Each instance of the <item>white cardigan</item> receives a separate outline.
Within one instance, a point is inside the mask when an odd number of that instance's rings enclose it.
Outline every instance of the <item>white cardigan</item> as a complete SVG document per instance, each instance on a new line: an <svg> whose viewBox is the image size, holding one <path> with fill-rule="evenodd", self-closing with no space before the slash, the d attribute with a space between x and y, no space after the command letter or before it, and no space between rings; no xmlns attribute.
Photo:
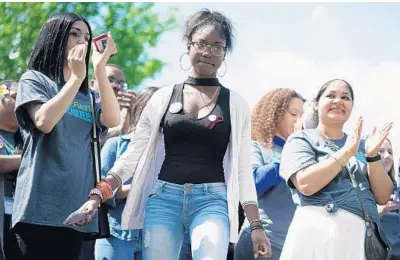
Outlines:
<svg viewBox="0 0 400 260"><path fill-rule="evenodd" d="M122 216L121 228L126 229L142 229L145 215L145 208L149 194L158 177L165 155L163 135L160 125L162 118L168 107L173 90L173 85L159 89L151 98L143 111L132 139L125 152L119 159L109 173L123 183L133 175L132 186ZM231 90L230 98L231 135L227 150L225 154L223 164L225 180L227 186L228 212L230 223L230 242L236 242L238 238L238 208L240 199L243 206L250 204L257 204L257 196L251 168L251 122L249 106L240 95Z"/></svg>

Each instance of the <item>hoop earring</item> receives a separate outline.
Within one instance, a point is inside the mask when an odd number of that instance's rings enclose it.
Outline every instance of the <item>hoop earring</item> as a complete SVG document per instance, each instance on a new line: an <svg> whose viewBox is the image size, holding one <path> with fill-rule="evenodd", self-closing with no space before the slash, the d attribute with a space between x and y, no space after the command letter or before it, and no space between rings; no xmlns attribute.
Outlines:
<svg viewBox="0 0 400 260"><path fill-rule="evenodd" d="M182 62L182 57L183 59L184 55L188 55L189 57L189 54L187 53L183 53L180 57L179 61L180 67L183 71L189 71L190 70L192 66L190 64L189 68L185 69L184 67L183 69Z"/></svg>
<svg viewBox="0 0 400 260"><path fill-rule="evenodd" d="M221 76L217 71L217 75L220 77L224 77L227 71L227 66L225 60L223 60L223 64L225 65L225 69L223 74Z"/></svg>

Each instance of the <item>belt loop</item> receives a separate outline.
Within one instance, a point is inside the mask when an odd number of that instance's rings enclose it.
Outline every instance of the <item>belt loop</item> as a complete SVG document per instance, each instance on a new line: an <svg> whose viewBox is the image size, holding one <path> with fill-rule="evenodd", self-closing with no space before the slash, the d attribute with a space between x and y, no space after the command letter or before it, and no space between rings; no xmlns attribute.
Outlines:
<svg viewBox="0 0 400 260"><path fill-rule="evenodd" d="M208 195L209 194L209 190L208 187L209 189L208 183L205 183L203 184L204 194Z"/></svg>
<svg viewBox="0 0 400 260"><path fill-rule="evenodd" d="M165 184L165 181L159 180L157 180L159 184L159 188L158 189L161 193L163 190L163 188Z"/></svg>

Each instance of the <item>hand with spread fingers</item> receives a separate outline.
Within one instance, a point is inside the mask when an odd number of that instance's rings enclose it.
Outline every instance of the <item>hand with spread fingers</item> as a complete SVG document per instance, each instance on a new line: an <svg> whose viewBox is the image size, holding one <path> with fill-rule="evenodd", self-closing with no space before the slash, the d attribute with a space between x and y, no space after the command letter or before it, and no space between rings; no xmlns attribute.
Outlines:
<svg viewBox="0 0 400 260"><path fill-rule="evenodd" d="M369 157L376 157L383 143L389 134L393 124L392 122L388 122L381 126L378 131L377 127L374 127L371 134L368 137L365 142L365 147L366 155Z"/></svg>
<svg viewBox="0 0 400 260"><path fill-rule="evenodd" d="M135 92L131 90L127 90L126 92L118 92L118 94L117 98L121 108L125 108L129 109L133 108L134 105L136 101L136 94Z"/></svg>
<svg viewBox="0 0 400 260"><path fill-rule="evenodd" d="M253 245L253 251L255 260L259 257L271 257L272 255L271 243L270 242L263 229L256 229L251 232L251 237Z"/></svg>
<svg viewBox="0 0 400 260"><path fill-rule="evenodd" d="M117 98L120 105L121 110L120 114L120 118L119 133L122 134L128 133L129 131L132 113L132 110L135 104L136 100L136 93L130 90L128 90L128 91L124 93L122 92L118 92L118 96Z"/></svg>

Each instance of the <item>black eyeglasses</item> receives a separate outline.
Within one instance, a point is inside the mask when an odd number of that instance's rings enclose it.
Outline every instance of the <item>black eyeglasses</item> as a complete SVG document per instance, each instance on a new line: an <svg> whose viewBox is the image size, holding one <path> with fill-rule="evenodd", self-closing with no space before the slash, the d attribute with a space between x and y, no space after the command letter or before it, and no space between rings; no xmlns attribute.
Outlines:
<svg viewBox="0 0 400 260"><path fill-rule="evenodd" d="M226 51L227 49L228 48L220 45L212 45L199 42L191 42L190 45L193 45L197 52L200 53L204 53L208 47L211 49L211 53L215 56L222 56Z"/></svg>

